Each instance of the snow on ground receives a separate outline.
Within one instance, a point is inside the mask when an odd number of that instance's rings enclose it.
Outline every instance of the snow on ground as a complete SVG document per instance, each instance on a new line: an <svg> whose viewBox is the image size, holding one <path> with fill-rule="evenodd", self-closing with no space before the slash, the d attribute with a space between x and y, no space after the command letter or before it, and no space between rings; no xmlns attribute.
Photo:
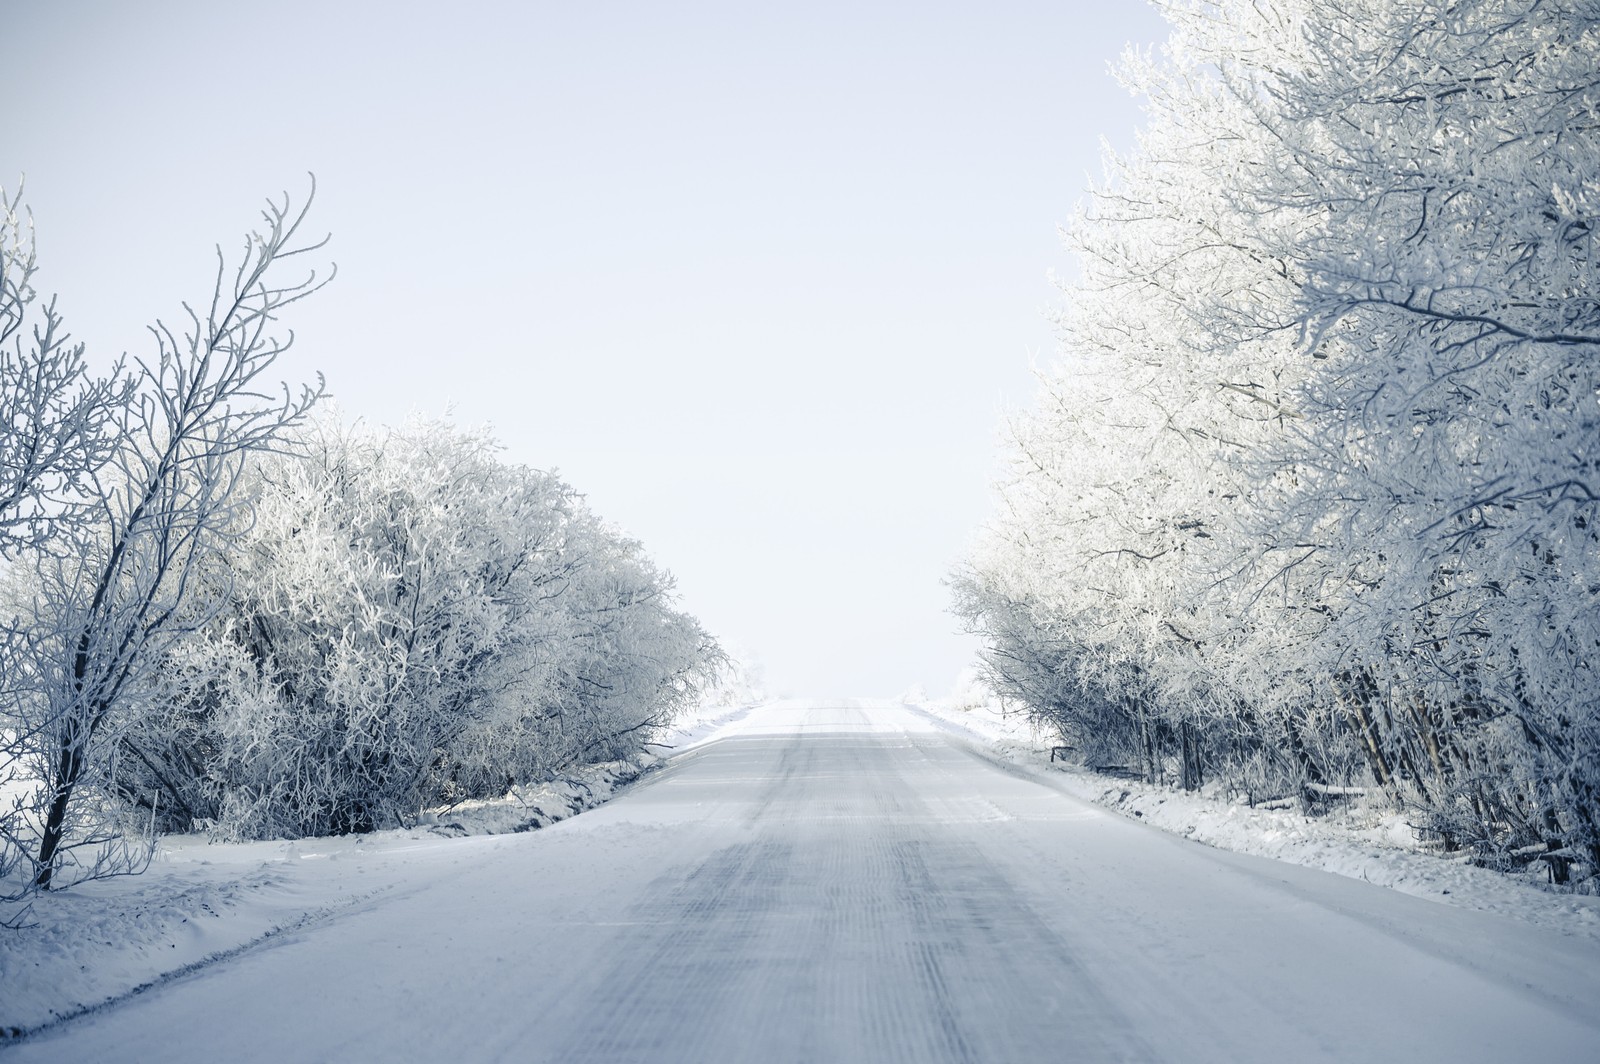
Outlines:
<svg viewBox="0 0 1600 1064"><path fill-rule="evenodd" d="M461 838L532 830L599 804L662 760L705 749L720 738L763 739L793 730L786 717L747 719L751 705L706 707L682 721L639 761L591 766L560 781L519 790L499 801L467 803L425 814L414 827L363 836L219 845L196 836L166 837L148 873L90 884L38 898L23 930L0 932L0 1041L121 1000L260 943L436 887L448 879L474 877L491 838ZM1049 762L1049 738L1033 733L1021 716L920 700L919 714L972 753L1058 790L1212 846L1327 870L1464 908L1502 913L1579 940L1600 943L1600 899L1542 891L1529 877L1509 877L1409 849L1403 819L1359 808L1341 817L1311 820L1290 811L1251 810L1212 792L1199 795L1112 778ZM893 714L853 724L856 731L893 733L904 725Z"/></svg>
<svg viewBox="0 0 1600 1064"><path fill-rule="evenodd" d="M142 874L88 883L35 898L19 930L0 930L0 1042L105 1005L259 943L403 891L407 893L463 870L470 855L442 840L536 830L599 805L673 754L694 748L751 711L751 704L708 705L683 717L639 758L580 767L551 782L515 789L504 799L468 802L423 813L413 827L364 835L253 843L214 843L199 835L165 835L148 870ZM13 906L0 909L0 920L17 915Z"/></svg>
<svg viewBox="0 0 1600 1064"><path fill-rule="evenodd" d="M540 832L396 841L396 853L302 843L287 886L327 894L343 880L342 909L218 965L13 1045L8 1061L258 1062L435 1059L600 1064L746 1061L857 1064L1070 1060L1231 1064L1404 1059L1412 1064L1591 1059L1600 1031L1600 943L1289 864L1194 844L1064 793L905 706L876 700L773 703L720 728L619 799Z"/></svg>
<svg viewBox="0 0 1600 1064"><path fill-rule="evenodd" d="M912 691L907 703L987 756L1063 791L1175 834L1225 850L1267 857L1338 874L1469 909L1503 913L1555 931L1600 942L1600 897L1553 891L1542 870L1511 876L1471 865L1466 858L1431 854L1417 849L1415 835L1401 812L1359 802L1344 811L1312 819L1292 809L1268 810L1231 800L1211 784L1197 793L1099 774L1074 764L1050 759L1053 738L1031 726L1021 712L1004 713L995 703L970 697L931 701Z"/></svg>

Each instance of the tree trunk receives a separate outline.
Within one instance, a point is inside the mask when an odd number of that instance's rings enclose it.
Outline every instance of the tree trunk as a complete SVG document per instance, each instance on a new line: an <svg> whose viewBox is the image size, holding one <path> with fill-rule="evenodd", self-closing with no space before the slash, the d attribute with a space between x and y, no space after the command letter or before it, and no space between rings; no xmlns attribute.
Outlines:
<svg viewBox="0 0 1600 1064"><path fill-rule="evenodd" d="M1203 786L1203 775L1200 761L1199 746L1188 721L1184 720L1180 724L1181 780L1184 791L1197 791Z"/></svg>
<svg viewBox="0 0 1600 1064"><path fill-rule="evenodd" d="M1347 672L1338 677L1338 702L1355 722L1362 741L1362 749L1366 755L1375 780L1382 787L1388 788L1393 780L1393 772L1382 750L1376 724L1368 711L1367 704L1368 690L1371 686L1370 679Z"/></svg>
<svg viewBox="0 0 1600 1064"><path fill-rule="evenodd" d="M84 764L84 750L78 734L82 726L75 721L69 720L61 741L57 769L57 787L46 817L37 864L36 886L41 889L49 888L53 874L53 865L65 832L65 821L73 792L82 775Z"/></svg>

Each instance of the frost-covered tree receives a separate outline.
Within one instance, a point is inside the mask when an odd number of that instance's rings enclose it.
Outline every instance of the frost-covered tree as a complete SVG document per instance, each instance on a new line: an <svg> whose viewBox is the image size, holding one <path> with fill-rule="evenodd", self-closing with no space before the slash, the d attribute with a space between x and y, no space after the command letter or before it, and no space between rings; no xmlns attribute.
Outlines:
<svg viewBox="0 0 1600 1064"><path fill-rule="evenodd" d="M1593 220L1600 184L1600 25L1584 4L1504 2L1446 5L1363 5L1338 34L1306 36L1306 74L1279 87L1275 129L1296 131L1296 162L1317 184L1261 189L1262 202L1319 202L1323 217L1307 239L1300 311L1311 356L1327 364L1305 390L1305 424L1288 456L1297 477L1268 517L1312 534L1314 567L1361 574L1329 597L1337 623L1327 644L1343 651L1328 669L1365 735L1376 777L1404 776L1421 791L1442 833L1480 845L1571 841L1600 856L1600 794L1593 766L1600 744L1600 608L1596 457L1585 443L1600 425L1595 358L1600 332Z"/></svg>
<svg viewBox="0 0 1600 1064"><path fill-rule="evenodd" d="M116 441L109 429L115 413L128 399L128 382L91 376L80 344L72 344L52 299L33 317L38 294L34 286L37 263L32 230L19 190L9 195L0 189L0 573L21 554L64 544L66 530L85 519L97 476L112 458ZM23 625L10 609L0 610L0 786L10 791L25 789L23 757L25 736L2 711L25 695L27 642ZM23 801L0 809L0 879L27 857L27 847L16 845L26 819Z"/></svg>
<svg viewBox="0 0 1600 1064"><path fill-rule="evenodd" d="M1286 398L1298 374L1287 308L1294 296L1294 277L1277 246L1293 240L1295 218L1245 218L1237 201L1237 181L1273 150L1242 101L1203 79L1202 60L1182 69L1133 56L1122 76L1148 99L1151 120L1134 155L1108 159L1108 177L1066 231L1082 270L1059 317L1063 358L1044 378L1039 407L1016 423L1001 516L958 584L958 608L982 631L995 635L988 662L1002 692L1007 674L1050 692L1051 719L1101 757L1137 760L1150 777L1163 776L1169 748L1180 752L1179 775L1199 779L1191 731L1230 707L1200 652L1239 638L1249 621L1230 607L1227 577L1241 565L1247 548L1235 534L1239 509L1253 495L1252 473L1242 460L1282 435L1293 414Z"/></svg>
<svg viewBox="0 0 1600 1064"><path fill-rule="evenodd" d="M1109 159L1109 173L1068 232L1083 268L1061 317L1063 352L1037 410L1019 421L1000 516L957 583L959 611L990 640L989 672L1063 727L1089 731L1156 774L1172 758L1188 780L1196 757L1256 786L1326 792L1360 767L1447 841L1503 856L1542 850L1559 879L1573 861L1600 864L1600 703L1595 461L1597 308L1593 226L1600 158L1600 26L1584 3L1519 0L1317 3L1303 0L1162 3L1174 33L1160 57L1129 55L1121 74L1147 102L1147 124L1133 153Z"/></svg>
<svg viewBox="0 0 1600 1064"><path fill-rule="evenodd" d="M591 516L583 513L575 524L573 542L580 552L581 566L571 579L571 593L560 601L571 642L568 653L559 659L555 704L560 708L566 742L561 761L588 761L620 757L636 749L651 729L670 723L676 713L696 702L722 664L723 653L698 624L675 608L671 575L659 571L645 554L640 543L607 529Z"/></svg>
<svg viewBox="0 0 1600 1064"><path fill-rule="evenodd" d="M110 461L116 441L110 426L114 415L127 401L130 382L118 380L118 370L101 379L90 374L81 344L71 343L53 298L30 320L30 311L39 296L33 284L37 265L31 222L26 216L19 189L9 196L0 188L0 438L0 556L13 556L21 549L40 545L50 531L81 515L86 499L94 492L93 478Z"/></svg>
<svg viewBox="0 0 1600 1064"><path fill-rule="evenodd" d="M207 562L225 553L250 523L248 500L238 489L246 457L271 448L307 411L321 390L263 392L263 376L291 341L273 334L278 312L321 286L314 274L286 284L277 280L282 264L319 246L296 243L306 210L293 211L287 199L264 210L265 228L249 237L237 267L230 270L219 248L216 289L202 310L185 307L189 324L180 334L160 323L153 327L154 357L136 361L125 401L92 427L107 457L102 467L88 471L80 518L50 527L48 544L30 558L24 578L30 600L20 621L24 650L11 664L18 676L10 708L17 743L38 782L37 806L7 827L12 847L35 835L32 883L49 888L67 863L91 874L105 866L76 862L75 851L105 844L96 802L114 771L124 735L147 707L161 664L186 636L202 624L217 601L196 578Z"/></svg>

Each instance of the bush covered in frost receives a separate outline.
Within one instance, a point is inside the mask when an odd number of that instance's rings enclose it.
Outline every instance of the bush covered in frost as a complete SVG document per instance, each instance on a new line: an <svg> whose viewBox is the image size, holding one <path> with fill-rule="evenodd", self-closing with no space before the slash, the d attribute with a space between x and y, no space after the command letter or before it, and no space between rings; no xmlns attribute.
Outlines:
<svg viewBox="0 0 1600 1064"><path fill-rule="evenodd" d="M223 604L200 633L173 651L152 709L122 735L116 786L126 799L151 809L168 829L208 828L228 837L280 837L363 831L407 821L419 808L463 798L495 796L571 764L626 756L701 690L716 669L720 653L695 621L673 607L670 578L655 569L636 544L604 526L569 486L549 473L502 462L489 435L416 422L400 430L318 428L302 435L293 453L266 457L252 467L256 518L236 549L207 574Z"/></svg>

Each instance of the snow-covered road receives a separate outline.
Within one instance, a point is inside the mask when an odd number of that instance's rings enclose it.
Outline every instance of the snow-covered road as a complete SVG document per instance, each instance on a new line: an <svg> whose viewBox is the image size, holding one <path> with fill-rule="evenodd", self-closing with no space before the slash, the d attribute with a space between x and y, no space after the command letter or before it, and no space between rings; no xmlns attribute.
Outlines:
<svg viewBox="0 0 1600 1064"><path fill-rule="evenodd" d="M1455 909L1333 875L1205 848L1120 818L992 765L904 706L862 703L779 703L730 726L610 804L535 834L441 841L408 867L402 888L1 1052L16 1061L758 1061L1408 1061L1593 1060L1600 1048L1600 954L1591 941L1556 935L1497 915Z"/></svg>

